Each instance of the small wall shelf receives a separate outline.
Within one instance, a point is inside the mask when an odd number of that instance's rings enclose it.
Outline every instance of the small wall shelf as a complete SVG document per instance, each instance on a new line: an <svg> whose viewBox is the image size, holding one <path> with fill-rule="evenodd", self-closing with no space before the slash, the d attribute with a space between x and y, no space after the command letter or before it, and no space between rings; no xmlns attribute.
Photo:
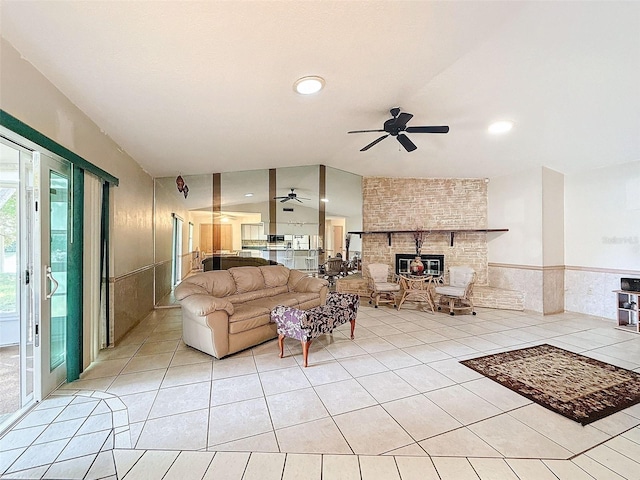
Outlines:
<svg viewBox="0 0 640 480"><path fill-rule="evenodd" d="M640 292L620 290L613 290L616 295L617 321L618 327L638 333L640 333L639 310L638 306L640 298Z"/></svg>
<svg viewBox="0 0 640 480"><path fill-rule="evenodd" d="M439 234L450 234L450 246L454 246L454 238L456 233L479 233L502 232L508 232L508 229L435 229L431 230L425 229L423 230L391 230L369 231L351 231L346 233L351 234L356 234L362 237L362 235L379 234L383 234L387 235L388 241L388 245L392 246L392 234L414 234L419 231L425 234L430 234L434 233Z"/></svg>

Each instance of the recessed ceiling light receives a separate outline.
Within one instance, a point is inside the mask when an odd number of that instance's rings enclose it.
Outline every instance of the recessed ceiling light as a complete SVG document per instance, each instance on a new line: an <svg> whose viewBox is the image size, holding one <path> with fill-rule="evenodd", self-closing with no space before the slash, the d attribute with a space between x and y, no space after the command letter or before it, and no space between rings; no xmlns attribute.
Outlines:
<svg viewBox="0 0 640 480"><path fill-rule="evenodd" d="M245 193L244 196L247 197L251 197L255 195L252 193Z"/></svg>
<svg viewBox="0 0 640 480"><path fill-rule="evenodd" d="M491 124L488 128L488 132L492 134L501 134L505 133L509 131L513 128L513 121L498 121Z"/></svg>
<svg viewBox="0 0 640 480"><path fill-rule="evenodd" d="M294 84L294 88L297 93L304 95L308 95L316 93L320 91L324 86L325 82L323 78L318 76L308 76L298 79Z"/></svg>
<svg viewBox="0 0 640 480"><path fill-rule="evenodd" d="M322 198L321 200L320 198L321 201L326 203L330 201L326 198Z"/></svg>

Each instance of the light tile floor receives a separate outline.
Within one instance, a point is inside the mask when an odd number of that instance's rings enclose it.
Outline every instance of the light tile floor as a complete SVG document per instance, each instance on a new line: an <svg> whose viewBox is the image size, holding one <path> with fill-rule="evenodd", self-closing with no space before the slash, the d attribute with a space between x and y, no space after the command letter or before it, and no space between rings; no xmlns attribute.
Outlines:
<svg viewBox="0 0 640 480"><path fill-rule="evenodd" d="M278 358L275 340L219 361L181 343L181 311L174 309L157 310L142 322L115 348L103 351L79 381L61 387L0 439L0 470L4 478L247 479L400 479L405 480L524 479L640 479L640 404L584 427L545 409L459 364L461 359L543 343L550 344L640 372L640 336L613 328L613 321L571 313L547 316L521 312L480 309L477 316L452 316L442 313L430 314L408 307L399 312L387 307L374 309L365 304L359 309L355 341L348 339L346 326L312 344L309 368L301 367L301 347L294 341L286 341L286 358Z"/></svg>

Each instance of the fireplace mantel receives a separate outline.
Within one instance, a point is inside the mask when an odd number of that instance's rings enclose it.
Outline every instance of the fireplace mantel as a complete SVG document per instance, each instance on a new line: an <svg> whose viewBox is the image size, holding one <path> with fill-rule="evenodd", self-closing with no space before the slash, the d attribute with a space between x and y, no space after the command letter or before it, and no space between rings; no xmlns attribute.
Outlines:
<svg viewBox="0 0 640 480"><path fill-rule="evenodd" d="M422 232L426 234L450 234L450 245L453 246L455 233L481 233L504 232L508 232L510 229L431 229L422 229L420 230L391 230L369 231L351 231L346 233L351 234L356 234L362 237L362 235L377 234L383 234L387 235L388 241L388 245L392 246L392 234L414 234L417 232Z"/></svg>

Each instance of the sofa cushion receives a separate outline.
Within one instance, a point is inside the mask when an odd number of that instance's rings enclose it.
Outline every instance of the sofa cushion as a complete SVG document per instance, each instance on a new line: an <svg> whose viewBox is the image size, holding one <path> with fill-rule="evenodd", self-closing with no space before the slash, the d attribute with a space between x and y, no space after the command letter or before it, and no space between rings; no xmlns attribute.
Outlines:
<svg viewBox="0 0 640 480"><path fill-rule="evenodd" d="M288 281L288 285L289 291L295 291L298 283L302 280L306 278L311 278L305 273L298 270L290 270L289 278Z"/></svg>
<svg viewBox="0 0 640 480"><path fill-rule="evenodd" d="M299 305L301 305L305 304L309 302L315 302L319 305L319 299L320 297L318 293L312 293L296 292L291 295L294 295Z"/></svg>
<svg viewBox="0 0 640 480"><path fill-rule="evenodd" d="M259 267L263 275L266 288L286 286L289 279L290 272L289 268L279 265L281 266L265 266Z"/></svg>
<svg viewBox="0 0 640 480"><path fill-rule="evenodd" d="M261 290L265 288L265 282L260 268L253 267L247 266L249 267L235 267L226 271L234 278L236 289L236 293L240 294L248 292L252 292L257 290Z"/></svg>
<svg viewBox="0 0 640 480"><path fill-rule="evenodd" d="M247 302L247 305L260 306L267 308L271 310L278 305L282 305L294 307L297 307L299 303L297 296L299 294L286 293L277 295L271 296L258 299ZM312 294L317 298L318 298L318 294Z"/></svg>
<svg viewBox="0 0 640 480"><path fill-rule="evenodd" d="M270 321L270 309L262 306L251 305L245 304L236 305L234 315L229 317L229 334L235 334L268 324Z"/></svg>
<svg viewBox="0 0 640 480"><path fill-rule="evenodd" d="M235 305L244 303L263 298L278 295L287 292L287 287L285 286L266 289L264 289L243 293L232 295L225 298L230 302Z"/></svg>

